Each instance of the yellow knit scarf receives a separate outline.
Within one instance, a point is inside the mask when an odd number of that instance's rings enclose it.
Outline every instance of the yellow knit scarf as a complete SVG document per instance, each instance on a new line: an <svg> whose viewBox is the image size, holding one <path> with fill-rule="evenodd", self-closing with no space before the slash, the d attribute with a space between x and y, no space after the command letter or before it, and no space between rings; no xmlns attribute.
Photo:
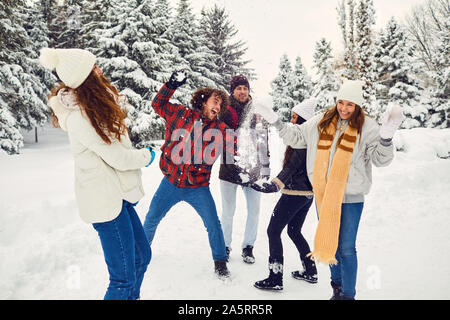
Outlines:
<svg viewBox="0 0 450 320"><path fill-rule="evenodd" d="M355 142L357 135L357 129L347 126L345 131L337 146L328 177L327 179L331 146L336 132L337 120L337 115L328 127L320 134L314 166L313 177L313 188L319 216L319 221L314 241L314 250L309 254L314 261L330 264L338 264L335 256L338 245L341 213L341 207L346 186L349 169Z"/></svg>

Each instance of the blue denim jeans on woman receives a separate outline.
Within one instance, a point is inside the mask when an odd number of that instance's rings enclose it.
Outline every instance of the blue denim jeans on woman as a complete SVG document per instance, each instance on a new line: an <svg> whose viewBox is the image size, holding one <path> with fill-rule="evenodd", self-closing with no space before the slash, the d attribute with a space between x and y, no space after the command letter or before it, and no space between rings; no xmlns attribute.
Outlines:
<svg viewBox="0 0 450 320"><path fill-rule="evenodd" d="M144 222L144 230L148 241L151 246L157 227L160 222L171 208L180 201L184 201L191 205L197 212L200 216L206 228L213 258L215 261L227 259L224 239L214 200L211 194L209 186L198 187L194 188L182 188L174 186L168 179L164 177L159 186L151 202L150 207Z"/></svg>
<svg viewBox="0 0 450 320"><path fill-rule="evenodd" d="M341 218L338 249L336 253L337 265L330 266L331 274L331 279L333 282L342 286L342 295L348 298L354 298L356 294L356 290L357 268L358 266L356 250L356 240L358 228L364 204L365 203L343 203L341 209Z"/></svg>
<svg viewBox="0 0 450 320"><path fill-rule="evenodd" d="M99 235L110 277L110 283L104 298L106 300L136 300L140 295L140 289L144 276L146 270L151 258L151 251L149 246L140 220L132 204L124 200L121 212L118 217L111 221L100 223L94 223L93 226Z"/></svg>

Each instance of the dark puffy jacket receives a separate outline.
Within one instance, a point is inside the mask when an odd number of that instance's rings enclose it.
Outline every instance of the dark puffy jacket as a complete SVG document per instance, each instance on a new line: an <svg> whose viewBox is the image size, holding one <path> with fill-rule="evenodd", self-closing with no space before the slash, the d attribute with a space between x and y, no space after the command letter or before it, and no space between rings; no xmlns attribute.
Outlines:
<svg viewBox="0 0 450 320"><path fill-rule="evenodd" d="M256 141L261 141L262 145L258 144L257 149L258 152L263 152L267 153L258 157L258 164L253 168L247 171L235 164L226 164L224 153L220 168L219 175L219 179L240 185L247 186L261 178L264 175L270 176L269 160L268 137L268 125L266 121L262 119L259 115L253 113L249 128L254 129L258 123L262 123L262 130L256 130L261 139L255 138ZM232 96L230 96L230 104L231 104L221 117L221 120L231 128L236 130L240 128L246 119L247 113L251 100L245 103L241 103ZM242 174L248 178L243 181L240 174ZM260 159L266 159L266 163L262 164ZM235 150L237 149L236 142L235 144Z"/></svg>
<svg viewBox="0 0 450 320"><path fill-rule="evenodd" d="M279 185L285 188L280 191L288 194L305 194L305 191L308 191L307 194L312 194L312 186L308 178L306 167L306 155L307 149L294 149L287 163L277 176L277 177L272 180ZM280 185L280 180L283 185Z"/></svg>

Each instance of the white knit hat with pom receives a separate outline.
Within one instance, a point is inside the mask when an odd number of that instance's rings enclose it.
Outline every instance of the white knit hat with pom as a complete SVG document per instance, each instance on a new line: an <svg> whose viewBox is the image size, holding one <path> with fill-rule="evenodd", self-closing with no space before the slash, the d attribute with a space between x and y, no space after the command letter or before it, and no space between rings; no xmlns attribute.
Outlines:
<svg viewBox="0 0 450 320"><path fill-rule="evenodd" d="M360 80L344 80L344 81L339 90L337 94L337 100L347 100L352 102L360 106L360 107L364 104L363 91L362 87L363 89L364 82Z"/></svg>
<svg viewBox="0 0 450 320"><path fill-rule="evenodd" d="M43 66L51 70L56 69L56 72L61 81L70 88L76 88L84 82L94 67L96 56L86 50L80 49L64 49L42 48L40 51L40 55L39 60Z"/></svg>
<svg viewBox="0 0 450 320"><path fill-rule="evenodd" d="M294 112L305 120L309 120L310 118L314 116L314 110L318 103L318 100L314 98L309 98L304 100L299 104L293 107L292 112Z"/></svg>

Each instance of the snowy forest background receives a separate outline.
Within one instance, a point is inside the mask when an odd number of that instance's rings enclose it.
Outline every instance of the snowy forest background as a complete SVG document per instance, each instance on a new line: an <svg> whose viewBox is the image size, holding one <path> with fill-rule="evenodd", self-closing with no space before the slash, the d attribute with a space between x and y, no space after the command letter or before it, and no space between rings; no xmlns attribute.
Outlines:
<svg viewBox="0 0 450 320"><path fill-rule="evenodd" d="M139 147L154 139L161 139L164 133L164 123L151 107L151 99L173 71L183 69L188 72L189 82L177 91L174 100L185 104L189 103L191 93L198 87L211 86L228 90L230 78L240 73L252 79L257 79L257 71L249 67L250 61L245 58L247 49L245 40L239 39L238 32L225 8L215 5L203 8L200 13L195 13L190 0L179 0L174 8L167 0L117 0L109 1L91 0L42 1L3 0L0 4L0 151L17 155L23 145L23 132L42 126L50 119L50 113L46 104L49 91L57 80L55 74L44 69L37 60L40 47L66 48L73 47L85 48L97 55L99 64L103 71L129 100L127 125L134 145ZM366 82L364 95L366 100L365 109L377 121L389 103L401 105L407 118L401 127L450 128L450 5L448 0L424 0L423 5L412 8L404 24L393 18L380 30L375 30L375 12L372 0L338 0L336 4L336 26L342 31L343 51L333 50L330 41L324 38L316 40L314 58L314 74L308 74L299 55L293 65L286 54L280 58L278 74L271 83L273 108L287 121L294 105L311 96L319 98L320 103L317 112L334 104L337 91L343 78L361 79Z"/></svg>

